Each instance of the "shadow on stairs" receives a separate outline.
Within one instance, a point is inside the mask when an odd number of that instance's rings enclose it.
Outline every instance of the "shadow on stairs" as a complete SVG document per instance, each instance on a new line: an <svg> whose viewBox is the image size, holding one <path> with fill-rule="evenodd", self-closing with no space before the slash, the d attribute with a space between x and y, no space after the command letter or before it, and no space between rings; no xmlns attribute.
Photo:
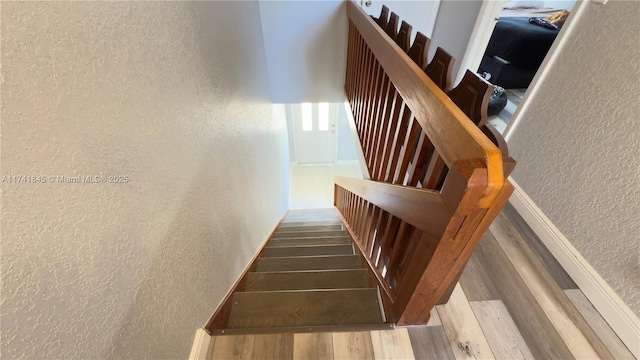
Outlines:
<svg viewBox="0 0 640 360"><path fill-rule="evenodd" d="M242 290L236 289L232 297L229 317L226 328L213 330L212 335L297 332L350 331L393 328L391 323L386 325L377 286L371 284L366 263L354 244L334 209L318 209L314 210L295 210L289 211L265 246L247 274Z"/></svg>

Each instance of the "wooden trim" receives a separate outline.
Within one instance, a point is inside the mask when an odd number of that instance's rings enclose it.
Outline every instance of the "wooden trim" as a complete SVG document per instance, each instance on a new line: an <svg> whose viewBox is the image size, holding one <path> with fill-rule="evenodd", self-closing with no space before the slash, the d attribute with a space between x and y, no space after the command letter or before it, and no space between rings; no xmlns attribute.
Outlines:
<svg viewBox="0 0 640 360"><path fill-rule="evenodd" d="M444 202L439 192L426 189L421 189L365 180L340 177L335 177L335 184L366 200L424 232L430 236L438 239L442 237L452 215Z"/></svg>
<svg viewBox="0 0 640 360"><path fill-rule="evenodd" d="M267 243L273 236L281 223L289 211L288 209L276 224L274 228L267 238L262 244L247 266L219 304L213 314L207 322L204 328L204 330L211 335L214 329L222 329L227 327L227 323L230 315L232 303L232 295L237 291L242 291L246 284L247 274L255 269L257 259L262 252Z"/></svg>
<svg viewBox="0 0 640 360"><path fill-rule="evenodd" d="M638 347L638 339L640 339L640 320L634 313L578 251L515 181L510 178L515 190L510 202L526 222L532 229L594 306L636 358L640 358L640 347Z"/></svg>
<svg viewBox="0 0 640 360"><path fill-rule="evenodd" d="M373 21L361 8L350 0L346 5L349 17L358 30L377 60L383 68L420 124L447 165L451 167L455 161L470 159L482 159L487 168L488 180L487 187L480 206L488 207L497 195L504 183L502 160L502 154L445 94L428 77Z"/></svg>
<svg viewBox="0 0 640 360"><path fill-rule="evenodd" d="M191 351L189 356L189 360L210 360L213 352L214 338L210 335L203 329L197 329Z"/></svg>

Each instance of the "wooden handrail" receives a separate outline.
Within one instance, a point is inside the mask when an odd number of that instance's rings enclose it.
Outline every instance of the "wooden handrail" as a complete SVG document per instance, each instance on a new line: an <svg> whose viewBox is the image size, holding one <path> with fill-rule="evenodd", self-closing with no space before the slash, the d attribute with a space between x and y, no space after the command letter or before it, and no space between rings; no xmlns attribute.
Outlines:
<svg viewBox="0 0 640 360"><path fill-rule="evenodd" d="M352 1L348 1L349 31L345 92L371 180L336 177L334 203L371 270L371 279L379 284L386 316L389 321L401 324L415 324L427 322L432 306L447 300L465 265L478 242L514 190L505 177L515 166L513 159L503 155L500 150L384 31ZM506 144L493 140L505 150Z"/></svg>
<svg viewBox="0 0 640 360"><path fill-rule="evenodd" d="M502 159L502 155L498 148L485 137L480 131L444 92L440 90L397 44L390 39L362 9L354 1L347 1L347 12L350 20L356 27L372 53L392 82L421 126L428 136L446 164L449 168L455 161L470 159L482 159L486 165L488 176L487 190L481 204L487 206L491 203L502 187L504 182Z"/></svg>
<svg viewBox="0 0 640 360"><path fill-rule="evenodd" d="M444 233L447 225L452 215L439 192L426 189L420 189L378 182L335 176L335 184L352 193L368 200L373 204L410 224L420 230L435 238L440 238ZM429 213L430 217L424 217L425 213Z"/></svg>

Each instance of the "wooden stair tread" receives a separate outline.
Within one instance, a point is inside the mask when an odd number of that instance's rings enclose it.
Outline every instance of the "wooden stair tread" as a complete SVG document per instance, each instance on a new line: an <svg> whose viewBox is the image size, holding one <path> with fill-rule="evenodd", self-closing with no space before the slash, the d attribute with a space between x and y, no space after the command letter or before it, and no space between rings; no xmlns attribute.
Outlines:
<svg viewBox="0 0 640 360"><path fill-rule="evenodd" d="M228 328L255 328L285 326L335 325L344 324L372 324L384 322L380 309L378 298L377 289L366 288L364 289L351 289L329 290L298 291L254 292L238 292L234 296Z"/></svg>
<svg viewBox="0 0 640 360"><path fill-rule="evenodd" d="M276 247L265 247L261 255L263 257L283 257L306 256L338 255L354 255L353 244L343 244L341 245L321 245L311 246L307 245L303 246L296 246L286 247L282 246Z"/></svg>
<svg viewBox="0 0 640 360"><path fill-rule="evenodd" d="M356 332L382 330L391 330L395 329L395 325L391 323L377 323L373 324L322 325L302 326L283 326L273 327L251 328L218 329L214 329L210 334L215 336L236 335L263 334L292 333L329 332Z"/></svg>
<svg viewBox="0 0 640 360"><path fill-rule="evenodd" d="M273 235L272 239L293 238L307 238L326 237L347 236L348 234L346 231L342 230L332 231L306 231L284 232L280 232Z"/></svg>
<svg viewBox="0 0 640 360"><path fill-rule="evenodd" d="M351 238L347 236L339 236L337 237L325 237L303 238L295 238L277 239L273 239L268 242L266 247L289 246L300 246L323 245L332 245L351 244Z"/></svg>
<svg viewBox="0 0 640 360"><path fill-rule="evenodd" d="M307 220L283 221L279 224L279 228L294 227L318 226L323 226L342 225L342 221L339 219L332 219L328 220L317 220L315 221L311 220Z"/></svg>
<svg viewBox="0 0 640 360"><path fill-rule="evenodd" d="M271 272L249 273L247 279L245 291L267 291L290 290L328 289L351 288L367 288L369 285L367 269L354 269L352 270L335 270L313 271L279 272Z"/></svg>
<svg viewBox="0 0 640 360"><path fill-rule="evenodd" d="M360 256L356 255L337 255L335 256L319 256L297 257L262 258L257 259L256 272L293 271L312 270L319 270L358 269L362 268L362 264Z"/></svg>
<svg viewBox="0 0 640 360"><path fill-rule="evenodd" d="M341 224L339 225L315 225L303 226L293 226L277 227L276 233L286 232L305 231L334 231L345 230Z"/></svg>
<svg viewBox="0 0 640 360"><path fill-rule="evenodd" d="M338 218L338 215L335 209L319 209L315 210L292 210L288 211L284 218L285 219L294 219L298 218L313 219L336 218Z"/></svg>

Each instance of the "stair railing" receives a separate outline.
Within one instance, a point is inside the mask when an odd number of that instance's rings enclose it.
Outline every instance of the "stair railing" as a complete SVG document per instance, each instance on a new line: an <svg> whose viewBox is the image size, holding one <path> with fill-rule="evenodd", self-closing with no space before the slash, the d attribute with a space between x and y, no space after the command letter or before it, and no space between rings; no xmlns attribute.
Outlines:
<svg viewBox="0 0 640 360"><path fill-rule="evenodd" d="M420 67L354 2L347 1L349 23L348 50L345 89L371 179L364 180L335 177L335 205L369 265L373 279L380 287L387 320L401 325L427 323L432 306L447 301L465 265L478 242L514 190L505 178L503 156L500 151L428 77Z"/></svg>

